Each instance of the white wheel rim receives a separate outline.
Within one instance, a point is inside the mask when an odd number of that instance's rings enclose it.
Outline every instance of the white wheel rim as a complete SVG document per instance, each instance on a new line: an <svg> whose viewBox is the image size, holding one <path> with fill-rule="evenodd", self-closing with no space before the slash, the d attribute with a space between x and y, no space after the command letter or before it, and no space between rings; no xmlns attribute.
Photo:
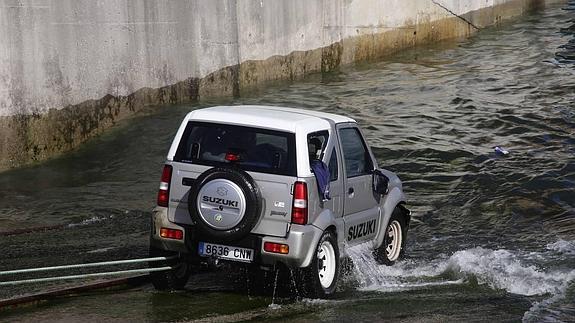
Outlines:
<svg viewBox="0 0 575 323"><path fill-rule="evenodd" d="M332 284L335 276L336 268L336 264L335 253L334 249L332 245L329 241L324 241L319 247L317 252L318 264L318 275L320 283L323 288L329 288Z"/></svg>
<svg viewBox="0 0 575 323"><path fill-rule="evenodd" d="M389 261L394 261L398 259L401 251L402 241L402 233L401 224L397 220L393 220L388 227L386 235L387 235L385 252L387 257Z"/></svg>

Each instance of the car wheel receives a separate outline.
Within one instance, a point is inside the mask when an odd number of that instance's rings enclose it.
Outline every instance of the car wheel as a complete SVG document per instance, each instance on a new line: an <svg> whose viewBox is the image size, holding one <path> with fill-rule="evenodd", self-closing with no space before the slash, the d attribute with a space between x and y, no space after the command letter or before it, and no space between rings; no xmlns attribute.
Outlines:
<svg viewBox="0 0 575 323"><path fill-rule="evenodd" d="M150 279L156 290L180 290L184 288L192 273L192 268L190 263L181 257L180 258L178 253L159 249L151 246L149 250L149 257L169 257L176 256L178 257L174 260L152 262L148 263L150 268L154 268L166 266L171 266L173 269L165 271L151 272L150 275Z"/></svg>
<svg viewBox="0 0 575 323"><path fill-rule="evenodd" d="M340 266L339 251L335 234L330 231L325 231L320 239L316 248L315 254L310 265L303 270L304 278L304 295L310 297L327 298L333 296L335 292L340 273Z"/></svg>
<svg viewBox="0 0 575 323"><path fill-rule="evenodd" d="M407 229L406 222L401 209L397 208L393 212L385 231L385 236L382 245L374 251L374 257L379 263L390 266L403 256L406 237L407 235Z"/></svg>
<svg viewBox="0 0 575 323"><path fill-rule="evenodd" d="M262 200L259 188L249 174L239 169L231 168L212 168L200 175L191 189L188 198L188 209L200 236L224 242L241 239L252 230L260 216Z"/></svg>

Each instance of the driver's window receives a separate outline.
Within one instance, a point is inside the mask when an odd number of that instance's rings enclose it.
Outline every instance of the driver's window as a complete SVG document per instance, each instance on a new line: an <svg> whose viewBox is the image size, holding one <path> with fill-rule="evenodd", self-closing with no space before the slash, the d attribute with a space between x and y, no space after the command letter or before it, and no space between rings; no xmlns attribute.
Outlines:
<svg viewBox="0 0 575 323"><path fill-rule="evenodd" d="M344 128L339 130L339 131L345 164L347 178L370 174L373 169L373 167L370 155L358 129L353 127L351 128Z"/></svg>

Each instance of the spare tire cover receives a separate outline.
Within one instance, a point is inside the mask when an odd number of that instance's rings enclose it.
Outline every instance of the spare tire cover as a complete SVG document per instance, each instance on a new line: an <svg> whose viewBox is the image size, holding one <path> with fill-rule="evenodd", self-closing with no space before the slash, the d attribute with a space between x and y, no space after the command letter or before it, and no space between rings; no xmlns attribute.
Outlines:
<svg viewBox="0 0 575 323"><path fill-rule="evenodd" d="M207 238L222 241L227 241L241 239L251 231L257 222L261 211L261 197L259 188L249 174L240 169L232 168L212 168L201 174L197 179L191 189L188 199L188 206L190 214L200 234Z"/></svg>

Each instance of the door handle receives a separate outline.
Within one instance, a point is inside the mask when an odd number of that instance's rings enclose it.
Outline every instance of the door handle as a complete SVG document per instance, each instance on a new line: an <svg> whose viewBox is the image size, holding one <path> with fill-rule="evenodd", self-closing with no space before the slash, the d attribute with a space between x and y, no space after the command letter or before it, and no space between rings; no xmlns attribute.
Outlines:
<svg viewBox="0 0 575 323"><path fill-rule="evenodd" d="M349 197L353 197L354 193L354 189L355 188L351 187L348 189L348 193Z"/></svg>

